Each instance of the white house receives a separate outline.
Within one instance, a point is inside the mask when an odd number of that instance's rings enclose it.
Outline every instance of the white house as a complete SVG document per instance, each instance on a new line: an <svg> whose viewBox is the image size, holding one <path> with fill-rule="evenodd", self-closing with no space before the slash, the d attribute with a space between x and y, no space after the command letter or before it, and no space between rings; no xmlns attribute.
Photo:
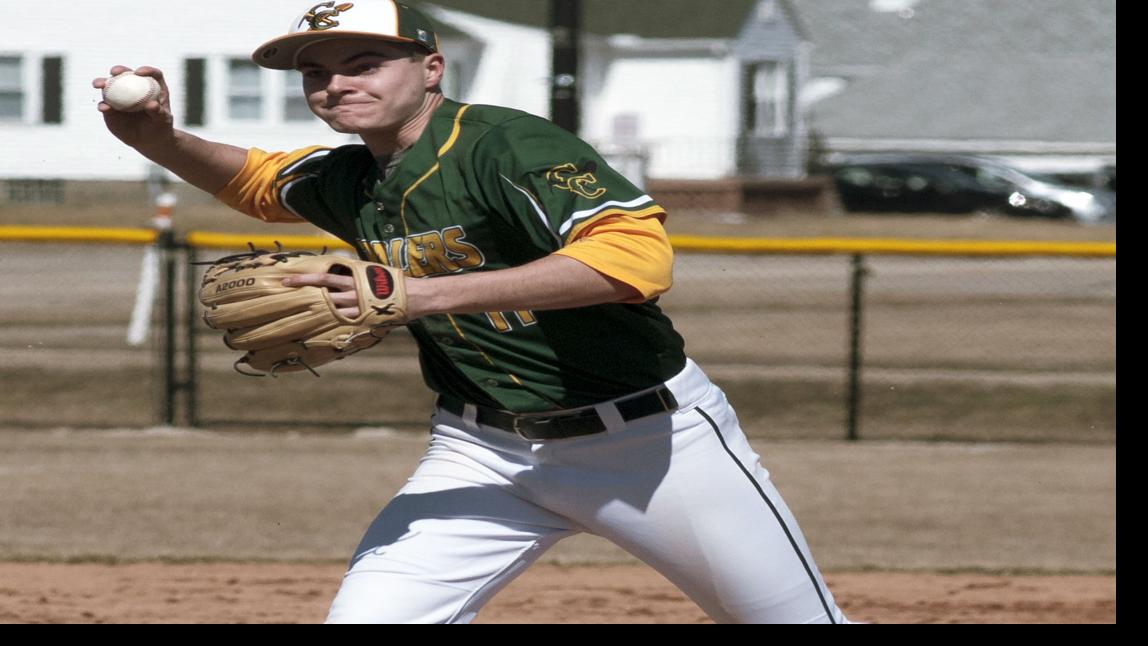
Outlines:
<svg viewBox="0 0 1148 646"><path fill-rule="evenodd" d="M748 174L792 179L805 174L805 128L796 100L808 65L808 49L788 0L724 0L707 4L682 0L582 0L581 135L607 152L642 150L648 157L644 175L656 179L716 179ZM468 101L512 104L540 115L548 112L550 77L548 2L536 0L426 0L438 22L454 27L475 42L463 64L480 68L475 73L468 69L462 93Z"/></svg>
<svg viewBox="0 0 1148 646"><path fill-rule="evenodd" d="M704 193L705 183L738 193L761 179L801 179L809 166L811 141L825 152L922 150L983 153L1018 159L1045 170L1115 166L1115 0L637 0L582 0L581 135L599 147L635 180L650 180L651 192L673 185ZM89 84L114 64L159 66L166 72L178 126L210 139L274 150L354 140L330 131L306 110L295 73L266 71L250 63L249 54L260 43L284 32L299 6L292 0L265 0L144 3L115 0L99 2L0 0L10 19L0 23L0 182L59 182L71 180L142 180L150 164L107 134L95 106L100 96ZM542 0L420 0L419 5L436 19L448 65L445 94L464 102L501 104L548 117L550 86L549 2ZM739 198L728 209L746 206Z"/></svg>
<svg viewBox="0 0 1148 646"><path fill-rule="evenodd" d="M0 21L0 177L82 180L139 180L147 174L148 162L113 138L103 126L101 114L95 109L101 94L90 86L93 78L107 75L112 64L161 67L170 88L178 126L214 140L269 149L298 147L313 143L342 144L350 139L333 133L306 111L291 73L276 73L258 68L248 59L255 46L286 29L291 16L283 16L283 0L265 0L144 3L127 0L105 0L99 3L41 0L33 4L0 0L28 20Z"/></svg>
<svg viewBox="0 0 1148 646"><path fill-rule="evenodd" d="M279 0L170 2L144 4L127 0L107 0L99 3L41 0L33 5L0 0L30 19L0 22L0 178L67 180L139 180L145 176L149 163L106 133L95 106L100 94L89 83L115 64L161 67L170 88L178 126L209 139L268 149L287 149L313 144L339 145L353 139L331 132L309 114L299 92L296 73L264 70L251 63L248 55L260 43L284 32L299 5ZM612 154L640 149L649 155L644 172L648 177L707 179L738 174L738 153L754 152L737 143L744 133L745 110L758 116L757 133L775 149L756 163L784 177L802 173L801 122L793 104L804 60L783 0L726 0L716 12L694 2L639 0L624 3L585 0L586 28L582 74L583 136ZM503 104L548 117L550 44L545 2L539 0L427 1L420 4L437 19L448 64L447 95L462 101ZM770 59L750 71L750 106L739 93L748 60L762 57L739 36L772 25L785 37L770 39Z"/></svg>

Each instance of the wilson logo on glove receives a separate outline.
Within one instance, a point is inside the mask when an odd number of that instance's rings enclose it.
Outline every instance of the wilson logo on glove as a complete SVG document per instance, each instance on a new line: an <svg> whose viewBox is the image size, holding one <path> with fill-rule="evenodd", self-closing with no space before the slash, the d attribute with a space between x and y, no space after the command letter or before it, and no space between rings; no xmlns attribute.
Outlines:
<svg viewBox="0 0 1148 646"><path fill-rule="evenodd" d="M394 290L394 283L391 275L382 267L375 265L367 266L367 276L372 292L376 298L383 299L390 298Z"/></svg>

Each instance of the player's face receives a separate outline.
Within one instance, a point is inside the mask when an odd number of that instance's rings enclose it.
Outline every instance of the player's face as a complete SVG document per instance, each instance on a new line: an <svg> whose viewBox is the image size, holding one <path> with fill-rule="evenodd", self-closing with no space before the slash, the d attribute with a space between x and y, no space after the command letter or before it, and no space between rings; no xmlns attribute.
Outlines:
<svg viewBox="0 0 1148 646"><path fill-rule="evenodd" d="M304 91L311 110L337 132L363 135L398 131L420 111L430 89L436 87L442 76L442 55L413 54L411 48L383 41L364 39L342 39L317 43L303 50L296 67L302 74Z"/></svg>

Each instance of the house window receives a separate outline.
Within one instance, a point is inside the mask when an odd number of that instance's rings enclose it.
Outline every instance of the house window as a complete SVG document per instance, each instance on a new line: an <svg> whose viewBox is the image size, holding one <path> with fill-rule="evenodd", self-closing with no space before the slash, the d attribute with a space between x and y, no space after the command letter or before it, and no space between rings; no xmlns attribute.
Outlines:
<svg viewBox="0 0 1148 646"><path fill-rule="evenodd" d="M301 122L310 121L315 118L309 107L305 96L302 91L299 73L293 70L284 72L284 120L288 122Z"/></svg>
<svg viewBox="0 0 1148 646"><path fill-rule="evenodd" d="M261 69L253 62L243 59L230 59L228 63L228 115L231 120L260 120L263 115L263 94Z"/></svg>
<svg viewBox="0 0 1148 646"><path fill-rule="evenodd" d="M24 95L22 77L22 58L18 56L0 56L0 121L22 121L24 116Z"/></svg>
<svg viewBox="0 0 1148 646"><path fill-rule="evenodd" d="M757 20L760 22L765 23L771 22L777 18L777 9L775 0L764 0L757 6L756 13Z"/></svg>
<svg viewBox="0 0 1148 646"><path fill-rule="evenodd" d="M291 96L290 94L285 98L284 113L284 119L289 122L299 122L310 121L316 118L308 106L306 99L302 96Z"/></svg>
<svg viewBox="0 0 1148 646"><path fill-rule="evenodd" d="M748 134L766 137L783 137L790 133L790 70L787 62L775 61L768 61L749 65L746 69L746 102L745 109Z"/></svg>

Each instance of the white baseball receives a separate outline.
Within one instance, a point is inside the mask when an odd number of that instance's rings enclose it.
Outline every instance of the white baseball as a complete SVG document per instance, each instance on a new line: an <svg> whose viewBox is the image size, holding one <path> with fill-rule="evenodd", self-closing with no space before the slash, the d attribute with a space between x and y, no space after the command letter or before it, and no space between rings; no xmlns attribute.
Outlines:
<svg viewBox="0 0 1148 646"><path fill-rule="evenodd" d="M159 96L160 86L156 79L148 76L140 76L130 72L125 72L107 79L103 91L103 100L116 110L130 112L142 110L147 103Z"/></svg>

